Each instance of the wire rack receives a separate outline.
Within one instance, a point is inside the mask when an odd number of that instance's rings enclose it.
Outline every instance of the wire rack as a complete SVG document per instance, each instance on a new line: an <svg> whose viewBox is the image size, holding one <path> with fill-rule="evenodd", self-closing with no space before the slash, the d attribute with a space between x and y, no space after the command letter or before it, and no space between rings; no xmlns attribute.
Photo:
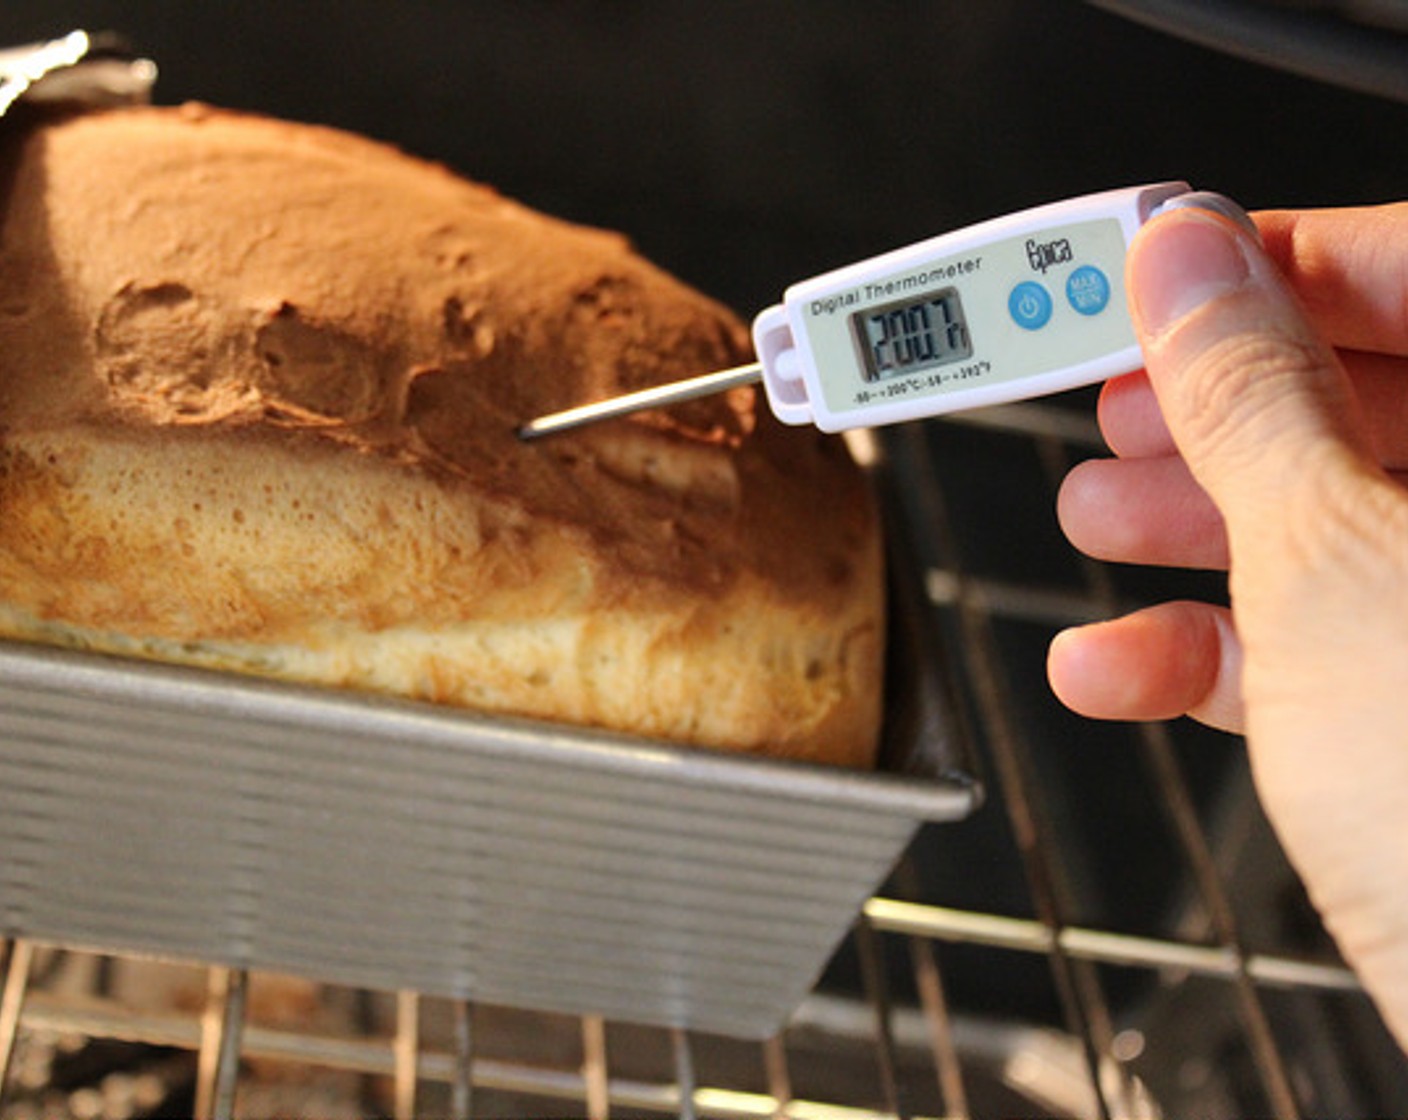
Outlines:
<svg viewBox="0 0 1408 1120"><path fill-rule="evenodd" d="M0 1018L0 1116L265 1115L653 1115L822 1118L1057 1114L1080 1116L1401 1114L1408 1110L1408 1065L1322 931L1258 810L1239 742L1181 723L1135 727L1090 725L1060 711L1044 690L1042 651L1054 630L1173 592L1220 593L1215 580L1110 569L1080 560L1062 543L1051 519L1055 489L1071 462L1100 448L1085 395L894 429L881 440L886 478L903 512L898 540L924 576L930 625L941 634L990 797L968 821L924 826L886 886L866 904L827 974L778 1036L758 1045L716 1036L486 1006L407 993L373 993L244 971L116 957L97 947L4 942Z"/></svg>

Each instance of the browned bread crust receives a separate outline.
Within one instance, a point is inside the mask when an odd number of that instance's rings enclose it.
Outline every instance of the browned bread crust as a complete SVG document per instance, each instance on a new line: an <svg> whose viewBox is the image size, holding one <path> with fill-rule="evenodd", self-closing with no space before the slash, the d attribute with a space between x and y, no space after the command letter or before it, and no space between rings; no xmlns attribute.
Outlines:
<svg viewBox="0 0 1408 1120"><path fill-rule="evenodd" d="M747 333L729 312L644 262L620 236L553 221L433 165L332 130L189 106L82 115L12 136L4 143L0 240L0 633L655 735L681 741L858 765L871 761L879 722L882 602L879 530L864 480L836 439L776 425L752 390L525 445L514 436L519 422L545 412L746 359Z"/></svg>

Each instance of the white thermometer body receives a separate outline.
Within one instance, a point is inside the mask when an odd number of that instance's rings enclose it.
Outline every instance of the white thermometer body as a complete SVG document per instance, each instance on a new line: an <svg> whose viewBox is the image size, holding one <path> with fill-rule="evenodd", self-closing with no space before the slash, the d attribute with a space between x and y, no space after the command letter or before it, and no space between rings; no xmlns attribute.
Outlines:
<svg viewBox="0 0 1408 1120"><path fill-rule="evenodd" d="M923 241L795 284L752 323L757 362L566 409L521 425L520 437L531 439L651 408L660 408L761 381L771 410L785 423L814 425L828 432L871 427L1058 392L1134 371L1143 366L1124 292L1125 254L1138 228L1163 209L1191 206L1220 213L1258 236L1248 214L1225 196L1193 190L1184 182L1168 182L1094 194L1022 211Z"/></svg>
<svg viewBox="0 0 1408 1120"><path fill-rule="evenodd" d="M780 303L756 316L752 334L770 408L789 424L813 424L826 431L875 426L1066 390L1137 369L1143 365L1128 313L1123 284L1125 252L1136 231L1162 205L1191 191L1185 182L1172 182L1094 194L1019 212L921 242L794 284Z"/></svg>

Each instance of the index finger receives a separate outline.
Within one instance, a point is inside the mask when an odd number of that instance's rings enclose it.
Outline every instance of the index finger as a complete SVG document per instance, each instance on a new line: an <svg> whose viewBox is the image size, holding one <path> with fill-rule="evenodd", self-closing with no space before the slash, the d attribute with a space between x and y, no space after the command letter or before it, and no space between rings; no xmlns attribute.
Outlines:
<svg viewBox="0 0 1408 1120"><path fill-rule="evenodd" d="M1408 356L1408 202L1382 206L1298 211L1264 211L1253 215L1266 249L1292 287L1322 337L1337 348Z"/></svg>

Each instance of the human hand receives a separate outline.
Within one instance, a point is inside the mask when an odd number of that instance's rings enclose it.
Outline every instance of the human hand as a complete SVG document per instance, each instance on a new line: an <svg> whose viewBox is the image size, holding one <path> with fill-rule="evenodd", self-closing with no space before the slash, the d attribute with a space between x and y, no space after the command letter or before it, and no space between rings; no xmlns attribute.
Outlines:
<svg viewBox="0 0 1408 1120"><path fill-rule="evenodd" d="M1150 221L1130 249L1126 284L1148 371L1109 384L1101 397L1100 424L1117 460L1081 464L1066 480L1058 504L1063 527L1077 547L1105 560L1229 569L1230 611L1199 603L1169 603L1059 635L1050 652L1049 675L1056 694L1074 710L1097 718L1158 719L1185 714L1246 735L1254 777L1269 818L1348 961L1357 969L1402 1045L1408 1050L1408 489L1400 472L1408 469L1408 204L1374 209L1265 214L1257 218L1266 249L1224 217L1182 209Z"/></svg>

